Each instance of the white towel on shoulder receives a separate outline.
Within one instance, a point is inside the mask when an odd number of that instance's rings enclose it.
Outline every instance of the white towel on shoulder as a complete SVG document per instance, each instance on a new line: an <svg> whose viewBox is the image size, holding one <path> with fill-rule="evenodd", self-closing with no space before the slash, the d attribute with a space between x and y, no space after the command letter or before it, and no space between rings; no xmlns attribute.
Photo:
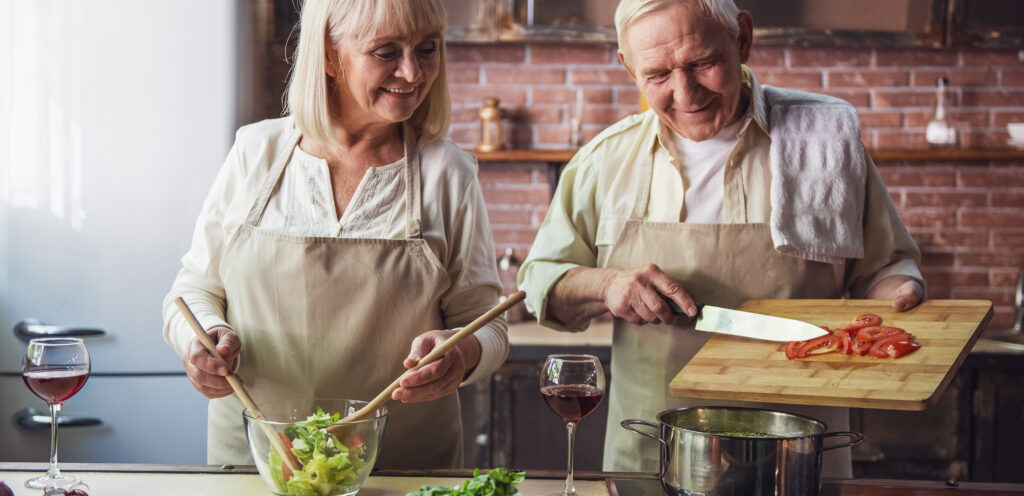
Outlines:
<svg viewBox="0 0 1024 496"><path fill-rule="evenodd" d="M799 91L763 86L769 108L771 173L770 196L771 207L770 228L775 248L782 253L817 262L842 263L845 258L863 258L863 207L867 166L860 138L860 125L855 109L848 103L838 98Z"/></svg>

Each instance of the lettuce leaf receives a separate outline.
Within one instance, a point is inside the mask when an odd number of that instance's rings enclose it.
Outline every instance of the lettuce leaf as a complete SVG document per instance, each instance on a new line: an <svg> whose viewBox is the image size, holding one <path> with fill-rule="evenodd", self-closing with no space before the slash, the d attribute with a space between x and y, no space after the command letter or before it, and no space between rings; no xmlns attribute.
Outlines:
<svg viewBox="0 0 1024 496"><path fill-rule="evenodd" d="M342 488L355 482L358 477L357 471L365 465L365 445L351 450L325 429L338 422L340 418L339 414L328 415L318 406L316 414L312 415L302 422L286 428L285 434L292 442L292 451L302 465L302 469L295 471L289 479L285 481L281 454L271 447L268 459L271 477L277 487L277 492L289 496L325 496L347 492Z"/></svg>
<svg viewBox="0 0 1024 496"><path fill-rule="evenodd" d="M406 493L406 496L510 496L518 493L516 486L525 479L525 471L510 471L502 467L497 467L482 475L479 468L473 470L473 478L466 481L460 486L456 486L452 488L441 486L433 487L425 485L415 492Z"/></svg>

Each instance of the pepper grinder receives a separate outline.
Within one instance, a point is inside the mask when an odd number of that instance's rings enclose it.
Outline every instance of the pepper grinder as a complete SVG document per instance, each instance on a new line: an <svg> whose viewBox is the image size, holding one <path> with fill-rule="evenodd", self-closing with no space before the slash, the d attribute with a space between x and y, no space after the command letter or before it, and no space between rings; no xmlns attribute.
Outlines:
<svg viewBox="0 0 1024 496"><path fill-rule="evenodd" d="M484 99L484 106L478 110L478 114L480 121L480 140L477 146L477 150L484 152L489 152L499 150L503 148L502 137L502 120L505 114L504 110L499 107L499 100L494 97L488 97Z"/></svg>
<svg viewBox="0 0 1024 496"><path fill-rule="evenodd" d="M929 122L926 128L926 141L934 147L944 147L955 146L957 139L957 135L956 130L946 115L946 106L948 79L943 76L938 78L937 82L936 97L936 105L933 119Z"/></svg>

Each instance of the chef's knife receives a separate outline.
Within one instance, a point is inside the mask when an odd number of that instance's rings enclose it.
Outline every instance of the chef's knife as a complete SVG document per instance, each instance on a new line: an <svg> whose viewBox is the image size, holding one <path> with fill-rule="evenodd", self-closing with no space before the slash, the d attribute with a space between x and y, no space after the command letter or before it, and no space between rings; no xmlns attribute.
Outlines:
<svg viewBox="0 0 1024 496"><path fill-rule="evenodd" d="M695 328L700 331L721 333L757 339L786 342L791 341L803 341L828 334L823 328L802 321L718 307L697 303L697 314L695 318ZM675 302L668 298L664 298L676 315L685 315Z"/></svg>

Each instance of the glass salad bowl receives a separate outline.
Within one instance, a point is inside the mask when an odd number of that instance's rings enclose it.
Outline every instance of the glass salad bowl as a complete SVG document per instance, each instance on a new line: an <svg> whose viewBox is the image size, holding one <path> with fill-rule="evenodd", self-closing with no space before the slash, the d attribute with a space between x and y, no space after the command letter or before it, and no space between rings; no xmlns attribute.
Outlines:
<svg viewBox="0 0 1024 496"><path fill-rule="evenodd" d="M256 405L267 420L256 418L247 408L243 413L248 443L259 473L274 494L282 496L345 496L357 494L373 467L379 453L387 418L387 407L380 407L371 416L355 422L341 423L340 419L353 413L368 403L363 401L342 399L314 400L274 400ZM280 450L289 450L294 456L289 462ZM276 435L278 439L271 441L271 435Z"/></svg>

